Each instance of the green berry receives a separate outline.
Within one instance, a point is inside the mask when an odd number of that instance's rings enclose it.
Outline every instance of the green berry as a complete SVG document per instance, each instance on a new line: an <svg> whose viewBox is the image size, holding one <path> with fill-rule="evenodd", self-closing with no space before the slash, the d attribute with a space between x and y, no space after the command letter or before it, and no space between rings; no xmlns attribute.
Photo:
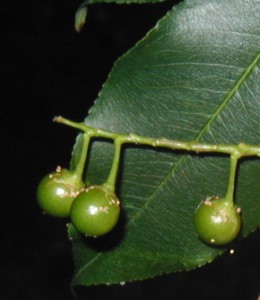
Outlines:
<svg viewBox="0 0 260 300"><path fill-rule="evenodd" d="M71 207L70 215L72 223L78 231L82 233L87 236L97 237L105 234L109 232L113 229L117 222L119 217L120 210L119 201L115 194L107 189L103 186L92 186L87 189L83 190L75 199Z"/></svg>
<svg viewBox="0 0 260 300"><path fill-rule="evenodd" d="M39 205L44 212L50 215L57 217L68 217L69 215L71 205L74 199L80 190L84 188L83 182L77 180L77 176L72 172L66 169L62 169L58 167L55 172L49 174L42 179L39 184L37 191L37 200Z"/></svg>
<svg viewBox="0 0 260 300"><path fill-rule="evenodd" d="M209 244L221 246L226 244L234 240L237 236L240 230L241 226L241 220L240 213L241 209L236 207L232 202L228 201L224 198L213 197L208 199L201 203L195 212L194 218L194 222L195 228L201 240Z"/></svg>

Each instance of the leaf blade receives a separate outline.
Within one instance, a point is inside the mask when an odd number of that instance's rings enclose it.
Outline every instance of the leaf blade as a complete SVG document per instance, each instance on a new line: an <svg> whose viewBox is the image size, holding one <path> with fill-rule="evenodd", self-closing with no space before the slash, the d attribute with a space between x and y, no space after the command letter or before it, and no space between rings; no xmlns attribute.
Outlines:
<svg viewBox="0 0 260 300"><path fill-rule="evenodd" d="M259 143L259 124L258 120L260 111L259 88L259 56L260 41L257 22L259 18L258 1L242 1L234 0L227 3L223 1L187 1L173 9L144 39L117 62L97 101L86 120L88 125L119 132L130 132L157 137L164 136L175 139L196 140L217 143ZM124 209L127 217L125 230L117 241L115 248L103 251L96 246L90 250L80 238L74 253L77 261L81 252L83 261L92 260L91 264L78 264L78 272L74 279L74 284L83 284L116 283L147 278L168 272L191 269L213 260L222 251L205 245L197 239L192 222L192 215L198 203L209 195L224 195L227 183L229 162L225 157L207 157L192 156L148 149L127 148L124 152L120 193ZM250 168L242 163L237 194L237 201L248 218L243 218L243 236L259 226L260 207L259 202L259 160L250 160ZM95 182L105 180L104 169L108 170L112 149L111 145L97 143L93 145L89 170L89 179ZM211 20L219 20L216 24ZM247 186L254 187L253 191Z"/></svg>

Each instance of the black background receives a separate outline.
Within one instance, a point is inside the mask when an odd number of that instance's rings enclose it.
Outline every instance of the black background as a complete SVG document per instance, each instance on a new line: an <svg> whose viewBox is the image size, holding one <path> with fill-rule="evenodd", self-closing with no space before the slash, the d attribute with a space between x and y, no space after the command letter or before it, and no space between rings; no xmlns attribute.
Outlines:
<svg viewBox="0 0 260 300"><path fill-rule="evenodd" d="M87 23L82 33L78 34L73 30L74 14L81 1L63 0L37 0L31 1L3 0L0 6L1 24L0 33L2 82L1 87L1 146L2 150L1 165L1 249L1 280L0 299L57 299L74 299L70 284L73 274L73 265L71 247L66 235L66 221L54 219L43 215L37 205L35 197L35 190L41 177L59 165L68 167L71 149L75 139L76 131L51 122L54 115L61 115L80 121L86 116L89 106L93 103L115 60L144 35L171 6L173 2L153 5L95 5L90 8ZM207 299L211 300L236 299L255 300L260 292L260 264L259 259L260 247L259 230L248 238L236 244L234 255L226 254L216 259L214 263L190 272L167 275L141 282L129 283L124 286L114 286L80 287L74 288L78 299L104 299L108 297L115 299Z"/></svg>

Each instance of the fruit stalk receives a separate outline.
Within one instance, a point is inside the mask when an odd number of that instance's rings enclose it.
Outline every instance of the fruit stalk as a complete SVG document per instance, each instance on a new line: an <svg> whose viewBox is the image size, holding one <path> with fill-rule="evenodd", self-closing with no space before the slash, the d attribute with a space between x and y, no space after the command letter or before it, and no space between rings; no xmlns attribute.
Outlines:
<svg viewBox="0 0 260 300"><path fill-rule="evenodd" d="M121 150L122 142L120 138L116 138L114 142L114 155L112 165L107 180L104 184L109 191L113 192L115 191L116 180L119 167Z"/></svg>
<svg viewBox="0 0 260 300"><path fill-rule="evenodd" d="M78 161L74 170L72 166L71 167L71 173L72 171L75 175L77 182L77 183L81 181L83 176L84 168L85 170L85 165L89 147L90 140L92 136L92 133L90 132L86 133L83 133L82 136L82 146L80 156Z"/></svg>
<svg viewBox="0 0 260 300"><path fill-rule="evenodd" d="M228 201L232 204L233 204L234 194L235 182L236 176L236 172L238 160L240 158L239 155L238 155L235 154L230 156L230 173L229 177L228 186L225 198Z"/></svg>

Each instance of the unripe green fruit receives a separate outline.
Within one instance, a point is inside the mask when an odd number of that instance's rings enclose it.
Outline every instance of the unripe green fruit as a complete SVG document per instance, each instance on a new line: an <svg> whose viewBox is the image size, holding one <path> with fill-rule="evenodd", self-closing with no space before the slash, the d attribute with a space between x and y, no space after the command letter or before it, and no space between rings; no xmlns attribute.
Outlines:
<svg viewBox="0 0 260 300"><path fill-rule="evenodd" d="M112 230L116 224L118 220L120 211L119 201L115 194L107 189L103 186L92 186L84 190L75 198L71 207L70 215L72 223L78 231L82 233L87 236L97 237L105 234Z"/></svg>
<svg viewBox="0 0 260 300"><path fill-rule="evenodd" d="M240 230L241 226L241 220L240 213L241 209L236 207L232 202L228 201L224 198L219 199L216 197L214 198L210 198L201 203L195 212L194 218L194 222L195 228L201 240L209 244L221 246L226 244L230 242L236 238Z"/></svg>
<svg viewBox="0 0 260 300"><path fill-rule="evenodd" d="M39 205L44 212L50 215L57 217L68 217L69 215L71 205L74 199L80 190L84 188L84 183L81 181L79 182L76 175L72 172L66 169L62 169L58 167L55 172L49 174L43 178L39 184L37 191L37 200Z"/></svg>

